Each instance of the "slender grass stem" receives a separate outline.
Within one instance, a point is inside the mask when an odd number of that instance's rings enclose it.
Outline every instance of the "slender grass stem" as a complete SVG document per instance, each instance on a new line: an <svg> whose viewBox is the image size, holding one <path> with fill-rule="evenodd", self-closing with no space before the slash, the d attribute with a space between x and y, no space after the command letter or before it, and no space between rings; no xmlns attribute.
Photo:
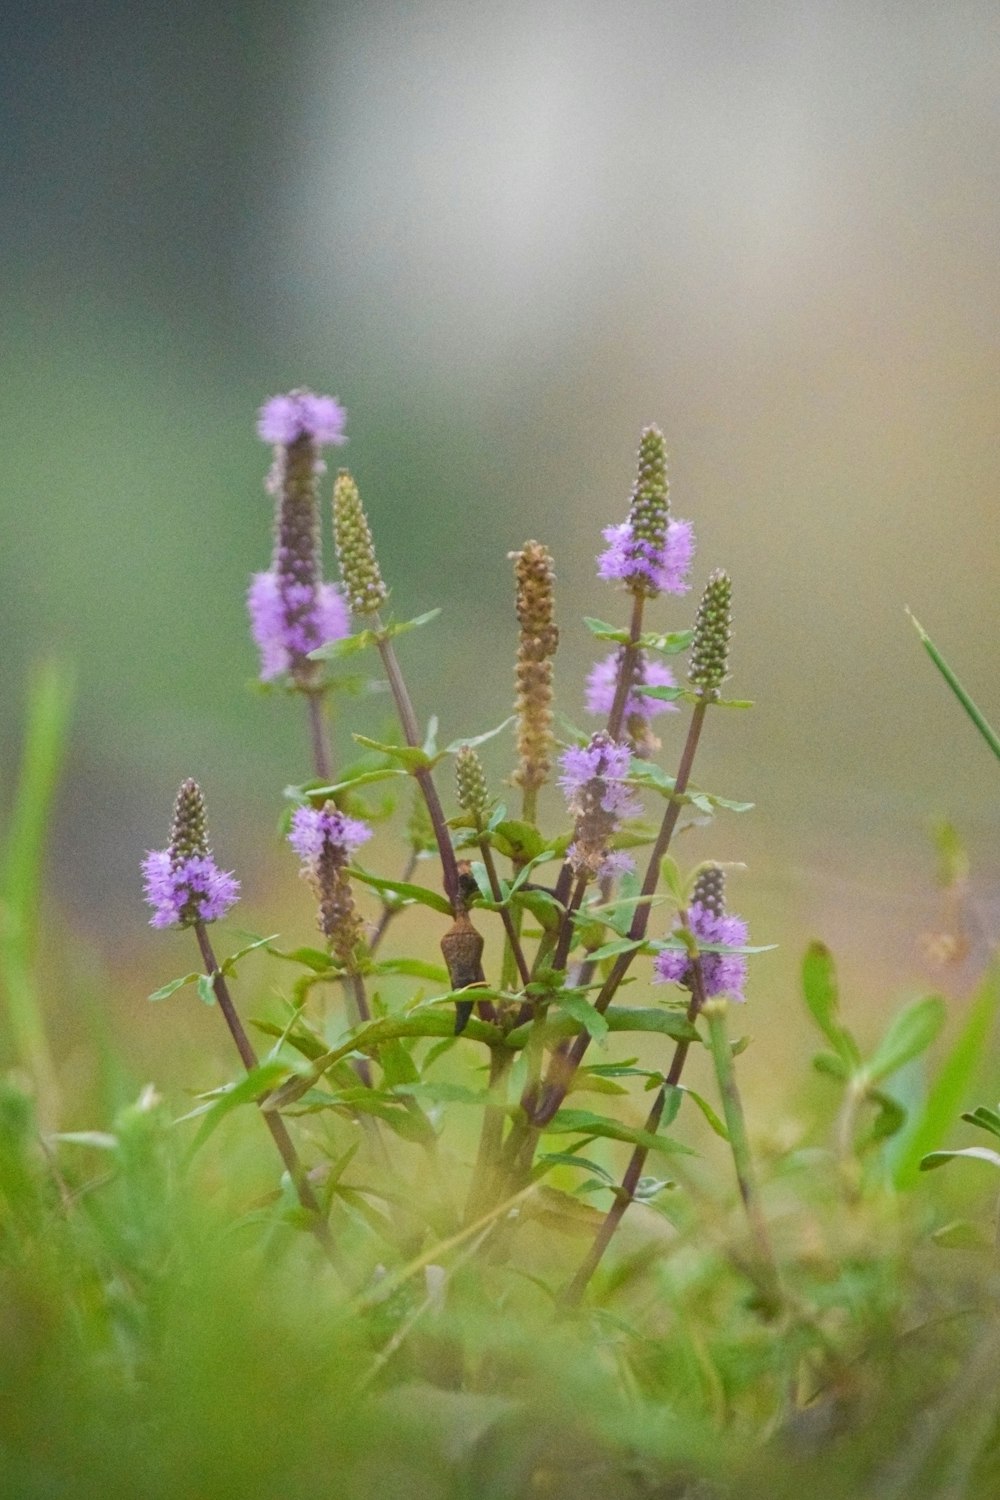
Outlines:
<svg viewBox="0 0 1000 1500"><path fill-rule="evenodd" d="M295 1189L299 1202L309 1219L309 1226L335 1268L343 1275L345 1270L343 1258L334 1241L318 1200L309 1181L283 1119L278 1113L260 1108L261 1113ZM245 1068L250 1073L259 1066L259 1060L235 1008L225 976L220 970L204 923L199 921L193 924L200 951L222 1013Z"/></svg>
<svg viewBox="0 0 1000 1500"><path fill-rule="evenodd" d="M530 983L531 975L509 907L503 905L500 909L500 914L512 955L523 985ZM493 857L492 850L483 832L479 831L478 845L487 875L493 900L498 904L503 901L503 894Z"/></svg>

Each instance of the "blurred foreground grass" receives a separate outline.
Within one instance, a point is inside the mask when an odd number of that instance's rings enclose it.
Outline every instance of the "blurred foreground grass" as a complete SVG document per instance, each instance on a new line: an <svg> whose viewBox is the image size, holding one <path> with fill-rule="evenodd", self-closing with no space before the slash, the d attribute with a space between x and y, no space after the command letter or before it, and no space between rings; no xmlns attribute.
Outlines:
<svg viewBox="0 0 1000 1500"><path fill-rule="evenodd" d="M414 1497L418 1500L757 1496L988 1497L1000 1492L1000 1332L992 1173L976 1163L924 1177L919 1157L953 1140L958 1116L998 1081L984 1066L1000 994L1000 977L991 970L966 1014L949 1019L940 1056L928 1068L909 1008L862 1068L837 1068L838 1054L851 1061L827 956L814 949L805 973L807 1004L832 1050L819 1080L802 1054L801 1076L775 1077L766 1118L751 1110L765 1208L785 1285L786 1309L775 1318L756 1300L748 1231L727 1154L699 1133L698 1154L669 1157L669 1180L650 1181L579 1312L561 1312L556 1302L611 1198L600 1174L619 1180L627 1147L609 1139L591 1143L596 1180L584 1191L557 1167L495 1212L457 1231L474 1140L459 1103L430 1110L443 1132L435 1150L390 1136L391 1173L370 1131L323 1115L292 1122L321 1194L349 1273L340 1279L303 1227L289 1183L275 1188L277 1169L255 1109L233 1110L196 1153L183 1105L133 1077L119 1047L94 1033L105 1097L58 1101L37 983L39 947L69 951L70 935L37 928L42 849L68 709L68 685L53 667L37 678L4 865L2 967L14 1066L0 1085L0 1489L14 1500L142 1494L151 1497ZM384 1230L391 1219L419 1226L409 1253ZM448 1054L451 1083L479 1083L458 1051ZM86 1129L57 1127L90 1111Z"/></svg>

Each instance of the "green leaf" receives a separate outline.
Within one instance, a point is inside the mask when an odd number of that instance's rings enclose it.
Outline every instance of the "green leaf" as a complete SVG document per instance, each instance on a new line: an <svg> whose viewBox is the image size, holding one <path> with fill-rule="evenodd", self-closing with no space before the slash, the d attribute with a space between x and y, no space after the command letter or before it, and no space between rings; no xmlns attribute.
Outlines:
<svg viewBox="0 0 1000 1500"><path fill-rule="evenodd" d="M974 998L963 1026L941 1066L902 1153L896 1163L894 1175L897 1187L912 1187L917 1180L921 1158L939 1146L946 1138L965 1099L986 1051L988 1041L1000 1004L1000 964L994 963L987 971Z"/></svg>
<svg viewBox="0 0 1000 1500"><path fill-rule="evenodd" d="M634 1008L612 1005L603 1015L611 1032L635 1032L652 1033L669 1036L674 1040L700 1042L700 1036L683 1012L649 1008ZM568 1015L549 1019L545 1026L546 1039L577 1035L580 1030L580 1023ZM512 1030L507 1037L507 1046L518 1047L525 1045L533 1024L529 1022Z"/></svg>
<svg viewBox="0 0 1000 1500"><path fill-rule="evenodd" d="M561 1109L544 1128L547 1133L570 1133L621 1141L666 1154L694 1154L690 1148L668 1138L624 1125L619 1122L586 1110Z"/></svg>
<svg viewBox="0 0 1000 1500"><path fill-rule="evenodd" d="M638 644L642 650L664 655L673 655L688 651L693 639L693 629L667 633L644 632L639 636Z"/></svg>
<svg viewBox="0 0 1000 1500"><path fill-rule="evenodd" d="M961 1114L962 1120L977 1126L1000 1138L1000 1114L996 1111L980 1105L974 1111Z"/></svg>
<svg viewBox="0 0 1000 1500"><path fill-rule="evenodd" d="M206 974L202 974L198 976L196 987L199 997L206 1005L211 1006L216 1003L216 993L212 977Z"/></svg>
<svg viewBox="0 0 1000 1500"><path fill-rule="evenodd" d="M633 952L644 946L644 940L634 940L623 938L603 944L600 948L589 951L587 956L589 961L596 962L615 957L623 953Z"/></svg>
<svg viewBox="0 0 1000 1500"><path fill-rule="evenodd" d="M995 756L1000 760L1000 738L987 721L952 670L915 617L908 611L911 621L918 633L925 649L954 695L981 736Z"/></svg>
<svg viewBox="0 0 1000 1500"><path fill-rule="evenodd" d="M574 1153L552 1152L554 1153L540 1153L534 1175L536 1178L542 1175L541 1167L546 1171L556 1166L563 1165L589 1171L609 1185L614 1186L615 1180L611 1173L592 1160Z"/></svg>
<svg viewBox="0 0 1000 1500"><path fill-rule="evenodd" d="M303 966L317 973L326 973L335 967L334 962L329 954L316 948L308 947L300 947L293 950L281 950L269 947L268 952L274 957Z"/></svg>
<svg viewBox="0 0 1000 1500"><path fill-rule="evenodd" d="M907 1114L906 1108L897 1100L881 1090L869 1089L866 1098L877 1106L878 1113L867 1134L858 1144L860 1150L865 1150L898 1133L906 1122Z"/></svg>
<svg viewBox="0 0 1000 1500"><path fill-rule="evenodd" d="M419 615L407 621L389 623L381 632L382 638L388 640L422 627L436 620L442 614L442 608L438 607Z"/></svg>
<svg viewBox="0 0 1000 1500"><path fill-rule="evenodd" d="M445 897L434 891L412 883L378 877L351 865L346 873L378 891L392 895L404 906L416 902L427 906L448 916L452 915L451 906Z"/></svg>
<svg viewBox="0 0 1000 1500"><path fill-rule="evenodd" d="M358 743L366 747L377 751L398 762L405 767L408 772L432 768L440 756L431 756L423 748L405 745L395 745L377 741L355 732L352 737Z"/></svg>
<svg viewBox="0 0 1000 1500"><path fill-rule="evenodd" d="M682 1093L690 1097L701 1112L715 1134L725 1141L729 1141L729 1133L724 1123L706 1099L694 1090L685 1085L679 1084L675 1087Z"/></svg>
<svg viewBox="0 0 1000 1500"><path fill-rule="evenodd" d="M147 998L153 1002L165 1000L180 989L190 984L198 982L204 976L198 971L194 971L186 975L172 981L150 994Z"/></svg>
<svg viewBox="0 0 1000 1500"><path fill-rule="evenodd" d="M503 818L490 825L491 841L498 852L520 864L529 861L538 861L550 848L549 843L531 823L516 819Z"/></svg>
<svg viewBox="0 0 1000 1500"><path fill-rule="evenodd" d="M267 947L278 938L281 934L275 933L264 938L254 937L234 953L225 959L220 970L227 975L235 974L236 970L235 966L246 955L258 949Z"/></svg>
<svg viewBox="0 0 1000 1500"><path fill-rule="evenodd" d="M615 627L594 617L584 617L583 622L587 629L598 639L611 641L620 644L627 644L631 638L629 629Z"/></svg>
<svg viewBox="0 0 1000 1500"><path fill-rule="evenodd" d="M362 786L407 776L408 772L400 766L385 766L365 771L326 786L322 786L309 790L305 797L322 797L329 799L348 792L352 792ZM300 791L300 788L288 788L290 792Z"/></svg>
<svg viewBox="0 0 1000 1500"><path fill-rule="evenodd" d="M455 755L462 749L474 749L498 736L514 722L514 716L509 716L496 727L476 736L457 739L451 742L444 750L444 754Z"/></svg>
<svg viewBox="0 0 1000 1500"><path fill-rule="evenodd" d="M368 968L367 972L378 975L403 975L426 980L431 983L447 985L450 981L447 971L444 967L415 959L401 958L391 958L377 961Z"/></svg>
<svg viewBox="0 0 1000 1500"><path fill-rule="evenodd" d="M942 1248L966 1250L993 1250L992 1240L984 1232L981 1226L966 1220L955 1220L931 1232L931 1239Z"/></svg>
<svg viewBox="0 0 1000 1500"><path fill-rule="evenodd" d="M927 996L912 1002L892 1021L888 1031L864 1067L864 1075L872 1081L884 1079L929 1047L942 1029L947 1016L945 1001L939 996Z"/></svg>
<svg viewBox="0 0 1000 1500"><path fill-rule="evenodd" d="M189 1160L199 1150L225 1116L242 1104L257 1101L272 1090L277 1083L288 1076L288 1064L277 1060L269 1060L259 1065L214 1100L202 1117L202 1122L188 1152Z"/></svg>
<svg viewBox="0 0 1000 1500"><path fill-rule="evenodd" d="M807 948L802 967L802 984L806 1004L817 1025L833 1046L848 1070L852 1070L860 1065L861 1054L852 1036L840 1021L838 991L833 957L829 949L821 942L815 941Z"/></svg>
<svg viewBox="0 0 1000 1500"><path fill-rule="evenodd" d="M985 1160L1000 1169L1000 1153L984 1147L975 1146L954 1150L941 1150L930 1153L920 1160L920 1170L925 1171L934 1169L953 1159L960 1158L965 1158Z"/></svg>
<svg viewBox="0 0 1000 1500"><path fill-rule="evenodd" d="M686 688L673 686L647 686L636 684L634 691L643 697L658 701L673 702L683 699L690 699L697 696Z"/></svg>
<svg viewBox="0 0 1000 1500"><path fill-rule="evenodd" d="M443 1081L439 1082L417 1082L400 1087L398 1092L434 1103L463 1104L482 1107L490 1101L488 1092L481 1090L474 1090L453 1082Z"/></svg>
<svg viewBox="0 0 1000 1500"><path fill-rule="evenodd" d="M716 707L738 709L749 709L755 706L753 700L729 699L720 698L712 700L712 706Z"/></svg>
<svg viewBox="0 0 1000 1500"><path fill-rule="evenodd" d="M606 1036L609 1030L609 1023L580 992L563 991L557 993L555 1001L557 1008L569 1016L581 1026L591 1038L598 1040Z"/></svg>
<svg viewBox="0 0 1000 1500"><path fill-rule="evenodd" d="M851 1076L851 1066L842 1056L829 1053L819 1053L812 1060L812 1065L816 1071L844 1082Z"/></svg>
<svg viewBox="0 0 1000 1500"><path fill-rule="evenodd" d="M401 1039L392 1039L383 1043L379 1049L378 1058L386 1088L393 1090L400 1085L404 1086L418 1082L420 1075L408 1048Z"/></svg>
<svg viewBox="0 0 1000 1500"><path fill-rule="evenodd" d="M553 932L558 929L564 910L561 904L547 892L539 890L519 890L510 897L508 904L513 910L524 910L530 913L545 931Z"/></svg>

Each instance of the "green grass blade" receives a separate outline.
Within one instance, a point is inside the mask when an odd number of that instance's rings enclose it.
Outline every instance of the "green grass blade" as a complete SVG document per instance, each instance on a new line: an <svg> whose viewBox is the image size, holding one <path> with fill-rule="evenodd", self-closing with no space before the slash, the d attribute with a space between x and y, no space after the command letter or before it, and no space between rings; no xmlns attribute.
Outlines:
<svg viewBox="0 0 1000 1500"><path fill-rule="evenodd" d="M978 708L916 618L908 611L911 620L921 639L924 648L969 717L996 757L1000 760L1000 738Z"/></svg>
<svg viewBox="0 0 1000 1500"><path fill-rule="evenodd" d="M912 1130L908 1132L895 1163L894 1177L897 1188L910 1188L919 1180L920 1162L923 1157L937 1150L957 1124L962 1107L969 1102L968 1095L978 1068L986 1054L990 1032L1000 1005L1000 964L994 963L987 971L974 999L962 1030L944 1061Z"/></svg>
<svg viewBox="0 0 1000 1500"><path fill-rule="evenodd" d="M0 981L5 995L8 1018L18 1059L36 1082L39 1120L44 1130L54 1128L56 1121L56 1082L34 970L34 954L36 945L45 842L64 753L72 699L72 687L67 670L55 661L41 663L29 687L24 748L0 877Z"/></svg>

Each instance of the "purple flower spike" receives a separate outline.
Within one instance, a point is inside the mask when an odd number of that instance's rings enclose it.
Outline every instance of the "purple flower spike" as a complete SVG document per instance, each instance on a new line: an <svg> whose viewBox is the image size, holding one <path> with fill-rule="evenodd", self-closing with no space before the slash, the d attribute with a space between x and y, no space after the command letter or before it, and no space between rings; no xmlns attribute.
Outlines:
<svg viewBox="0 0 1000 1500"><path fill-rule="evenodd" d="M741 954L702 953L700 961L706 999L723 994L736 1001L743 1002L747 971L746 955ZM702 942L737 947L746 945L748 938L748 925L738 916L715 912L698 902L693 902L688 909L688 924L695 937ZM692 966L687 952L682 950L662 950L654 961L654 982L666 983L673 982L691 988Z"/></svg>
<svg viewBox="0 0 1000 1500"><path fill-rule="evenodd" d="M598 558L598 573L601 578L631 582L639 580L653 592L684 594L691 587L687 577L693 557L695 545L692 524L687 521L670 519L667 523L665 540L661 547L635 536L630 521L605 528L602 534L609 545Z"/></svg>
<svg viewBox="0 0 1000 1500"><path fill-rule="evenodd" d="M258 435L266 442L287 446L301 437L309 437L317 446L340 445L346 441L344 430L346 412L335 398L314 394L305 389L270 398L260 409L257 425Z"/></svg>
<svg viewBox="0 0 1000 1500"><path fill-rule="evenodd" d="M574 839L567 851L567 860L577 874L592 877L613 876L632 866L628 856L609 851L609 841L623 820L639 815L641 803L624 779L629 772L631 759L628 745L614 741L603 733L597 733L585 747L569 747L561 757L563 773L559 780L575 820Z"/></svg>
<svg viewBox="0 0 1000 1500"><path fill-rule="evenodd" d="M607 717L611 710L615 693L620 657L620 653L615 651L594 666L588 677L586 691L586 708L590 714ZM678 710L678 705L669 701L649 698L632 689L626 699L624 717L626 721L634 717L648 721L660 713ZM677 685L673 674L664 663L645 658L642 669L642 684L649 687L673 687Z"/></svg>
<svg viewBox="0 0 1000 1500"><path fill-rule="evenodd" d="M155 927L188 926L195 921L212 922L224 916L237 901L240 885L232 873L219 870L211 855L189 857L174 869L169 850L148 852L142 866L145 882L145 898L154 911L150 924Z"/></svg>
<svg viewBox="0 0 1000 1500"><path fill-rule="evenodd" d="M262 681L271 681L288 673L311 651L324 644L348 636L350 623L346 603L335 585L324 582L314 586L286 584L284 588L278 574L273 570L253 575L248 595L248 604L252 635L261 655L260 676Z"/></svg>
<svg viewBox="0 0 1000 1500"><path fill-rule="evenodd" d="M372 830L364 821L346 816L329 803L321 809L306 806L298 807L293 815L289 841L305 865L312 870L328 845L343 852L344 859L372 836Z"/></svg>

